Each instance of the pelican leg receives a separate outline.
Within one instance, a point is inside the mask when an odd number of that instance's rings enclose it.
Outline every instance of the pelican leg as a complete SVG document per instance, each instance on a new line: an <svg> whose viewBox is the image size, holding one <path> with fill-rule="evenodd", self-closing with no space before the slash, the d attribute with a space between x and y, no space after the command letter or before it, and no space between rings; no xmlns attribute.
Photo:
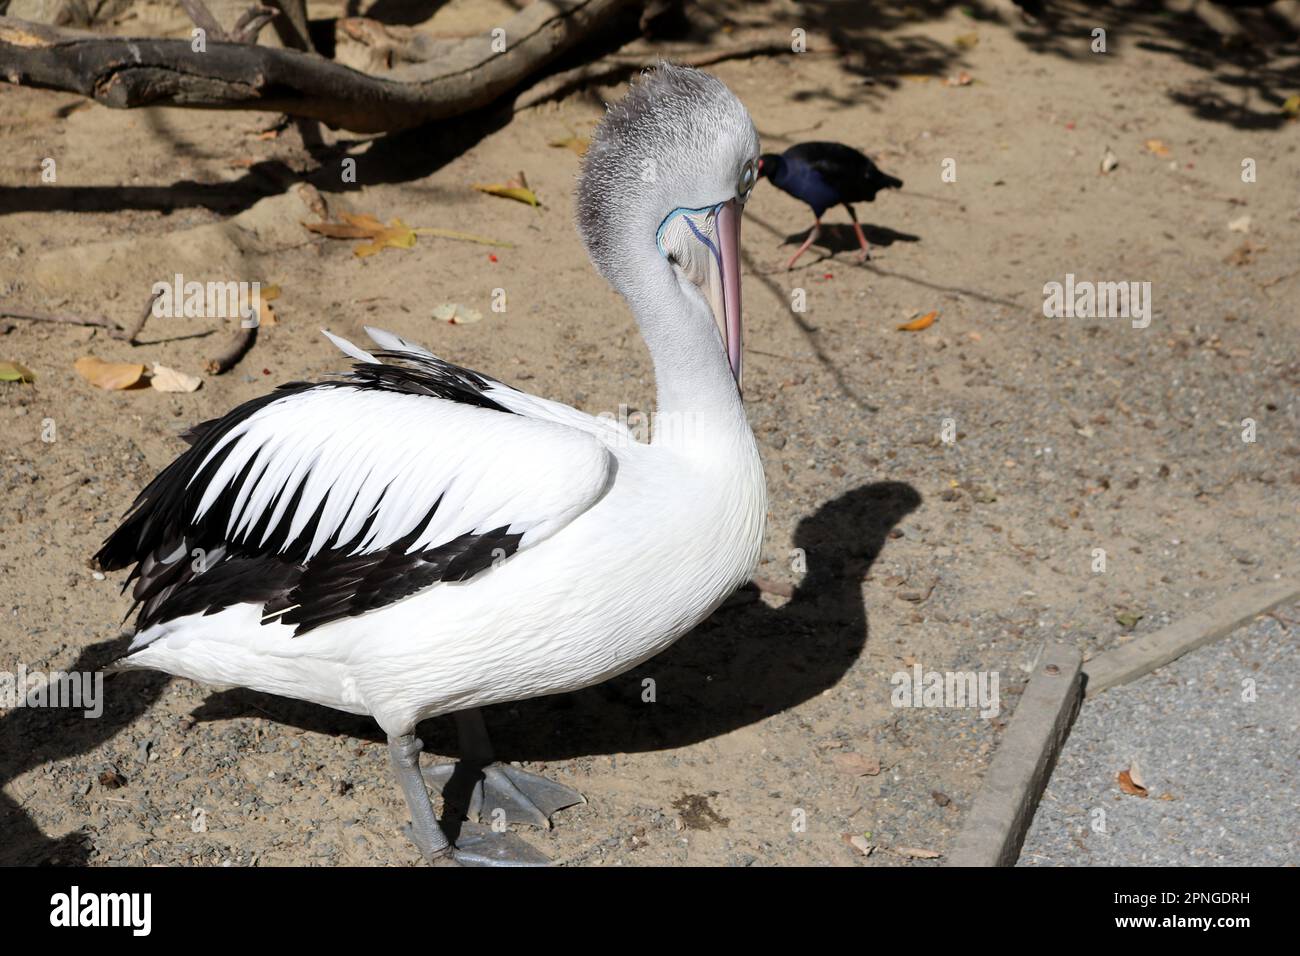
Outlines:
<svg viewBox="0 0 1300 956"><path fill-rule="evenodd" d="M446 860L451 854L452 846L439 825L419 768L419 755L423 748L423 742L412 734L389 738L390 760L412 818L406 832L428 863L437 863Z"/></svg>
<svg viewBox="0 0 1300 956"><path fill-rule="evenodd" d="M858 256L859 262L866 262L870 257L870 246L859 223L854 209L851 204L845 204L853 222L853 227L861 247L861 251Z"/></svg>
<svg viewBox="0 0 1300 956"><path fill-rule="evenodd" d="M497 761L480 710L472 709L455 713L462 759L461 764L440 764L424 770L424 778L447 798L453 788L449 786L458 766L468 766L482 773L470 789L464 810L468 819L475 822L500 820L505 823L525 823L549 829L551 816L560 809L585 802L585 798L570 787Z"/></svg>
<svg viewBox="0 0 1300 956"><path fill-rule="evenodd" d="M792 269L795 263L800 257L818 237L820 232L820 218L816 217L814 225L805 241L786 264L786 271Z"/></svg>
<svg viewBox="0 0 1300 956"><path fill-rule="evenodd" d="M420 770L419 756L423 748L423 742L412 734L389 738L390 759L412 818L405 831L427 862L436 865L497 866L545 866L550 862L544 855L512 834L481 827L463 827L454 846L439 825Z"/></svg>

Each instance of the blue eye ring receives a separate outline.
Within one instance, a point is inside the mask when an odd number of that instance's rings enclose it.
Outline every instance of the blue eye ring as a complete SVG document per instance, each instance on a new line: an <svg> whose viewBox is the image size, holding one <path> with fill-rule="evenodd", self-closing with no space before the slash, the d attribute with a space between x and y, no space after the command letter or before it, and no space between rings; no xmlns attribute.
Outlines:
<svg viewBox="0 0 1300 956"><path fill-rule="evenodd" d="M756 180L756 174L754 162L751 160L746 162L741 172L740 178L737 185L737 196L743 198L747 196L752 189Z"/></svg>

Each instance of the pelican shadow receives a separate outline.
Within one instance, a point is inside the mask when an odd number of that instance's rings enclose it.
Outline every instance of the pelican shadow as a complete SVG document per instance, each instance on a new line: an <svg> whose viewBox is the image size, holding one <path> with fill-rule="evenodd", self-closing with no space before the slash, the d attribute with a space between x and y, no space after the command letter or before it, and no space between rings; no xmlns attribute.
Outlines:
<svg viewBox="0 0 1300 956"><path fill-rule="evenodd" d="M868 615L862 599L861 582L885 544L889 531L922 503L918 491L903 482L881 482L860 486L825 504L798 524L793 544L805 557L807 570L788 603L771 609L750 585L678 643L638 667L591 689L490 707L485 712L499 759L510 761L553 761L600 754L665 750L700 742L760 721L797 706L836 685L861 654L869 637ZM346 733L381 743L384 738L372 721L302 702L237 689L213 694L194 714L201 721L255 715L320 733ZM418 729L429 751L450 756L458 752L453 721L437 717ZM646 679L654 681L655 703L642 700Z"/></svg>
<svg viewBox="0 0 1300 956"><path fill-rule="evenodd" d="M104 683L104 710L98 718L85 718L81 709L53 708L16 708L0 717L0 786L8 785L13 796L0 792L0 866L29 865L85 865L90 852L89 834L79 828L58 839L47 836L23 808L21 795L12 787L13 780L32 768L87 753L109 741L141 715L158 699L171 677L157 672L134 672L111 675ZM124 653L130 637L123 636L86 647L73 663L55 668L69 673L96 672ZM129 778L133 770L124 766L123 773Z"/></svg>

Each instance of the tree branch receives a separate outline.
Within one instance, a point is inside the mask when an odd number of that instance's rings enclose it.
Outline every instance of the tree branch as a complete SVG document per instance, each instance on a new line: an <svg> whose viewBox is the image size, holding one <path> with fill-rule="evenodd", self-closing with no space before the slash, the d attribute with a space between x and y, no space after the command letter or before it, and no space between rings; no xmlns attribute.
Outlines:
<svg viewBox="0 0 1300 956"><path fill-rule="evenodd" d="M365 133L392 131L452 117L486 106L595 32L631 0L536 0L504 24L505 51L494 53L491 35L468 38L434 61L401 66L385 79L370 76L302 51L223 42L208 42L206 53L194 53L188 40L104 37L0 17L0 75L10 83L78 93L114 109L158 106L275 111Z"/></svg>
<svg viewBox="0 0 1300 956"><path fill-rule="evenodd" d="M231 38L234 42L245 43L255 43L258 35L263 27L278 15L279 11L272 7L255 4L242 14L235 24Z"/></svg>
<svg viewBox="0 0 1300 956"><path fill-rule="evenodd" d="M226 32L201 0L180 0L181 5L192 22L206 33L208 40L219 41L228 39Z"/></svg>

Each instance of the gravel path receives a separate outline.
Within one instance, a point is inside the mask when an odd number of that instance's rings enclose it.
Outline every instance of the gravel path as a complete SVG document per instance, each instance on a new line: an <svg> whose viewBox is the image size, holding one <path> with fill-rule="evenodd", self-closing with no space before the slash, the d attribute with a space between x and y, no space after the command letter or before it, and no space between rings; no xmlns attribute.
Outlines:
<svg viewBox="0 0 1300 956"><path fill-rule="evenodd" d="M1020 865L1295 865L1300 859L1297 822L1300 817L1300 780L1296 779L1300 744L1300 655L1296 654L1299 625L1264 616L1222 641L1182 658L1136 682L1116 688L1086 702L1062 754L1022 851ZM1116 776L1136 759L1149 795L1143 798L1122 793ZM1300 613L1295 607L1278 612L1282 618L1294 623Z"/></svg>

